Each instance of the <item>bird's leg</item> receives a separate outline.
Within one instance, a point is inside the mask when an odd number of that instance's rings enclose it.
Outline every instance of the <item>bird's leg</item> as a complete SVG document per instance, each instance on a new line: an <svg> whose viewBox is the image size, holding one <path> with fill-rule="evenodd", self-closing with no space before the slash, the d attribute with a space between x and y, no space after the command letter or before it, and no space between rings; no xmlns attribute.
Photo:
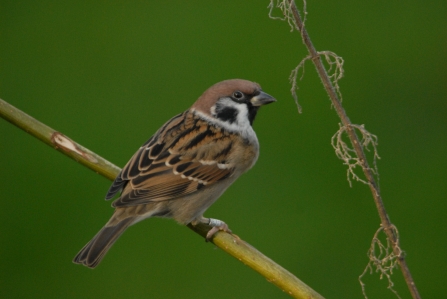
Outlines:
<svg viewBox="0 0 447 299"><path fill-rule="evenodd" d="M208 225L213 227L209 230L206 236L206 239L209 241L213 236L216 232L220 231L224 231L230 233L231 233L231 231L226 223L220 220L212 218L209 218L208 221Z"/></svg>
<svg viewBox="0 0 447 299"><path fill-rule="evenodd" d="M206 224L212 227L208 232L206 236L206 241L210 241L214 234L219 231L224 231L231 234L231 231L226 223L220 220L212 218L206 218L202 216L199 218L194 220L192 223L194 226L200 223Z"/></svg>

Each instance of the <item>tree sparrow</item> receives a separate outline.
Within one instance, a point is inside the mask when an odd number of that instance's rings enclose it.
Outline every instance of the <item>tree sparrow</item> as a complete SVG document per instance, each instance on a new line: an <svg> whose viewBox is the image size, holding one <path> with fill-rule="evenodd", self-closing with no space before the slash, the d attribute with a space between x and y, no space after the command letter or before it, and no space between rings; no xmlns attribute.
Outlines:
<svg viewBox="0 0 447 299"><path fill-rule="evenodd" d="M120 197L111 204L116 209L110 220L76 256L73 261L91 268L96 267L113 244L128 227L144 219L152 217L172 218L182 225L204 223L213 227L207 234L208 241L219 230L231 232L226 223L220 220L202 217L204 213L240 175L250 169L256 162L259 152L259 144L252 125L258 110L262 106L276 101L273 97L263 92L257 83L238 79L233 79L220 82L212 86L201 95L191 108L169 120L145 143L138 150L118 175L106 195L106 200L110 200L121 190Z"/></svg>

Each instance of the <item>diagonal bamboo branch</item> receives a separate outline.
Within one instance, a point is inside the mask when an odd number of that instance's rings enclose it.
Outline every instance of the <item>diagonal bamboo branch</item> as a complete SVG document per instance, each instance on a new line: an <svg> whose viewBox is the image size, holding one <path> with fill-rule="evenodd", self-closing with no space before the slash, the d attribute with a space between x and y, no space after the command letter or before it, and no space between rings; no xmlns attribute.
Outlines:
<svg viewBox="0 0 447 299"><path fill-rule="evenodd" d="M0 100L0 116L11 123L48 145L71 158L110 180L114 180L120 170L119 168L106 160L80 145L76 143L61 133L56 131L11 105L1 99Z"/></svg>
<svg viewBox="0 0 447 299"><path fill-rule="evenodd" d="M392 245L392 248L403 274L405 280L412 296L415 299L421 298L417 289L406 261L403 252L400 247L399 241L395 227L391 222L385 209L378 185L374 177L374 174L369 165L362 146L356 133L354 127L343 108L336 91L327 73L319 54L315 48L307 32L294 0L289 0L290 7L297 30L301 33L302 40L309 52L310 58L313 62L332 103L346 130L353 147L356 153L369 186L381 220L381 225Z"/></svg>
<svg viewBox="0 0 447 299"><path fill-rule="evenodd" d="M47 126L4 101L0 98L0 116L16 126L90 169L110 180L114 180L120 171L119 168L98 155L78 144L66 136ZM218 232L212 240L215 245L262 275L269 281L294 298L305 299L324 299L323 297L300 280L288 271L238 237L224 232ZM188 227L204 238L211 227L203 224L195 227L189 224Z"/></svg>

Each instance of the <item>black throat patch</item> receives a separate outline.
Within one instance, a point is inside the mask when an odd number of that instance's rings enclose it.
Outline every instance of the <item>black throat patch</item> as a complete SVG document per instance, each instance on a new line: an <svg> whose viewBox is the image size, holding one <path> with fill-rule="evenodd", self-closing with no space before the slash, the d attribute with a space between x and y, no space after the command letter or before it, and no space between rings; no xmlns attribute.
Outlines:
<svg viewBox="0 0 447 299"><path fill-rule="evenodd" d="M251 106L253 105L248 105L248 118L251 126L252 124L253 126L253 122L257 114L257 112L259 108L260 107Z"/></svg>

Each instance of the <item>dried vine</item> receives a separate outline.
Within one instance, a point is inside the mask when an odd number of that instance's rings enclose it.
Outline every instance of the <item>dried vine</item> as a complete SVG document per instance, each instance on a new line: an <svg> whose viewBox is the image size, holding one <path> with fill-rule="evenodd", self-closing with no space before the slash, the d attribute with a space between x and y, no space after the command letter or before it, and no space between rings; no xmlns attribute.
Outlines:
<svg viewBox="0 0 447 299"><path fill-rule="evenodd" d="M381 221L381 225L378 231L383 231L387 237L388 246L381 245L377 241L377 231L373 238L373 248L368 251L370 261L367 267L373 265L390 280L391 270L399 265L411 294L414 299L419 299L420 296L400 246L400 242L396 227L392 224L386 211L375 175L378 175L375 161L379 158L377 151L377 137L366 130L363 125L352 124L341 103L341 94L338 81L343 75L343 59L332 52L328 51L321 52L316 50L305 28L306 10L307 3L304 1L303 11L305 17L302 19L294 0L270 0L269 9L269 16L273 19L278 19L287 21L292 31L297 30L300 34L303 42L309 53L292 72L290 77L292 84L292 94L297 104L299 111L301 111L296 94L299 69L303 68L306 61L311 60L314 65L334 108L341 120L340 129L332 138L332 143L337 155L348 167L347 176L350 184L350 178L366 183L370 188ZM370 167L364 151L371 143L374 153L374 168ZM378 259L375 253L374 246L379 246L380 250L388 249L392 250L392 254L385 251L385 258L381 257L381 250ZM276 6L281 10L283 17L273 17L273 10ZM365 177L361 179L354 171L357 166L361 168ZM350 140L351 146L347 145L343 140L344 135ZM321 57L324 57L329 69L327 70ZM380 266L385 260L390 266ZM358 137L356 131L361 132L362 140ZM364 292L364 285L361 281L362 288ZM390 290L394 291L391 284ZM327 73L332 71L331 76Z"/></svg>

